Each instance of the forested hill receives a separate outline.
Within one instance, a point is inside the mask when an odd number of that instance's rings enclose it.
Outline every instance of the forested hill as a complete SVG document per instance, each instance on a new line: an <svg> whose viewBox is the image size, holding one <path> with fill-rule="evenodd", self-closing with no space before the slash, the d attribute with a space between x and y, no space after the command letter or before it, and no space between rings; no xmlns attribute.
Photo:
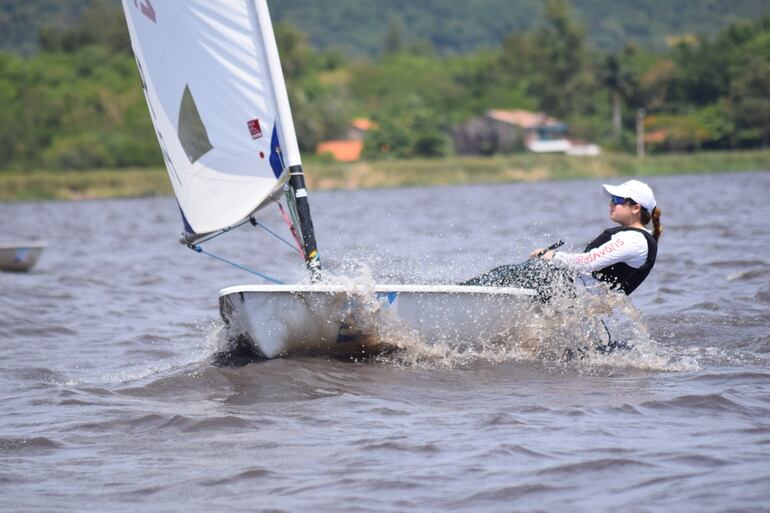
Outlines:
<svg viewBox="0 0 770 513"><path fill-rule="evenodd" d="M367 58L345 58L341 53L315 50L296 23L277 23L276 36L301 149L307 154L314 152L318 143L345 136L354 117L371 118L377 126L364 137L364 156L368 159L447 156L453 152L451 132L462 123L490 108L539 110L566 122L573 138L596 142L609 151L634 151L638 113L643 109L650 151L681 151L770 147L770 13L750 22L738 22L706 38L683 38L678 44L658 52L632 46L610 52L592 45L568 0L544 0L543 24L506 37L497 47L461 53L432 51L388 19L385 38L373 37L372 49L378 54ZM124 18L117 0L84 8L76 23L42 30L39 51L28 58L0 51L0 170L119 168L160 165L162 161L129 42ZM291 0L273 0L278 12L293 20ZM316 0L301 19L311 19L325 0ZM452 26L449 7L435 26ZM69 11L51 11L59 20L73 15Z"/></svg>
<svg viewBox="0 0 770 513"><path fill-rule="evenodd" d="M523 32L541 24L543 17L543 0L273 0L270 4L274 18L279 21L286 21L308 34L316 49L338 48L348 53L378 55L389 36L392 44L430 43L441 53L464 53L483 47L496 47L512 32ZM735 21L755 19L770 11L770 0L572 0L573 10L579 23L587 29L589 41L601 49L618 50L631 42L648 49L663 50L670 41L689 35L713 35ZM75 23L85 7L97 1L117 4L119 0L3 0L0 4L0 50L26 54L34 52L37 46L39 29L48 26L67 28Z"/></svg>
<svg viewBox="0 0 770 513"><path fill-rule="evenodd" d="M91 4L93 0L0 0L0 51L13 52L21 54L29 54L37 50L39 32L43 27L52 26L63 29L74 26L85 7Z"/></svg>
<svg viewBox="0 0 770 513"><path fill-rule="evenodd" d="M397 28L405 42L428 41L442 53L463 53L483 47L497 47L510 33L527 31L543 23L543 0L281 0L270 4L276 18L288 21L308 34L314 46L324 49L337 46L347 51L377 54L389 32ZM571 4L578 23L587 28L589 40L599 48L617 51L630 42L648 49L663 50L670 40L689 35L713 35L735 21L755 19L770 10L769 0L571 0Z"/></svg>

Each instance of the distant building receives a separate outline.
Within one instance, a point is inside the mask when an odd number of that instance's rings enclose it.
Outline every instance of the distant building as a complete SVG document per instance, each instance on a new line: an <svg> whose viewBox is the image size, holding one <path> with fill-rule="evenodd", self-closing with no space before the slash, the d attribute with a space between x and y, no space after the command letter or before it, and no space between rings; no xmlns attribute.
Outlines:
<svg viewBox="0 0 770 513"><path fill-rule="evenodd" d="M334 160L342 162L354 162L360 160L364 145L364 140L366 133L376 127L376 123L370 120L363 118L355 118L351 122L345 139L323 141L318 144L316 148L316 154L321 155L330 155Z"/></svg>
<svg viewBox="0 0 770 513"><path fill-rule="evenodd" d="M521 110L504 110L490 109L482 115L470 119L456 127L452 132L456 153L466 155L487 155L528 151L540 153L562 153L578 155L594 155L599 153L598 146L579 142L568 138L568 127L564 122L548 116L544 113Z"/></svg>
<svg viewBox="0 0 770 513"><path fill-rule="evenodd" d="M567 131L566 125L562 122L543 113L539 113L522 110L498 110L492 109L487 111L482 115L470 119L455 128L453 134L456 153L468 155L489 155L499 153L512 153L528 150L527 146L531 141L561 139Z"/></svg>
<svg viewBox="0 0 770 513"><path fill-rule="evenodd" d="M363 118L356 118L351 121L347 139L363 140L367 132L376 128L377 128L377 124L369 119Z"/></svg>
<svg viewBox="0 0 770 513"><path fill-rule="evenodd" d="M335 140L323 141L317 145L316 152L319 155L329 155L335 160L341 162L354 162L360 159L363 149L363 140L352 140L343 139L339 140Z"/></svg>

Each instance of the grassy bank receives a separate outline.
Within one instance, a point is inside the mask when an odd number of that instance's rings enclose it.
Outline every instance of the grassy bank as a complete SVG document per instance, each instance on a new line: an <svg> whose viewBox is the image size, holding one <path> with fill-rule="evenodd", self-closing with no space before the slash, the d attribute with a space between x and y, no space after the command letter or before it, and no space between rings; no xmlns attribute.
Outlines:
<svg viewBox="0 0 770 513"><path fill-rule="evenodd" d="M159 168L131 169L55 172L51 171L36 171L12 173L6 172L0 173L0 201L24 201L28 200L104 198L125 197L134 197L172 194L172 189L165 169Z"/></svg>
<svg viewBox="0 0 770 513"><path fill-rule="evenodd" d="M309 186L316 189L411 186L520 181L538 181L583 178L634 176L731 171L770 170L770 150L739 152L704 152L688 154L676 154L654 155L640 159L634 156L623 154L606 154L595 157L576 157L561 155L551 155L523 154L483 158L456 157L445 159L427 159L423 160L363 162L353 164L307 163Z"/></svg>
<svg viewBox="0 0 770 513"><path fill-rule="evenodd" d="M606 154L595 157L572 157L560 155L545 155L525 154L484 158L455 157L444 159L402 160L367 162L348 164L313 161L306 162L308 184L311 189L344 189L522 181L537 181L582 178L645 176L667 174L770 170L770 149L756 151L704 152L688 154L653 155L640 159L626 154ZM13 173L7 172L0 173L0 201L126 197L165 195L171 194L171 187L164 169L133 169L57 172L42 171Z"/></svg>

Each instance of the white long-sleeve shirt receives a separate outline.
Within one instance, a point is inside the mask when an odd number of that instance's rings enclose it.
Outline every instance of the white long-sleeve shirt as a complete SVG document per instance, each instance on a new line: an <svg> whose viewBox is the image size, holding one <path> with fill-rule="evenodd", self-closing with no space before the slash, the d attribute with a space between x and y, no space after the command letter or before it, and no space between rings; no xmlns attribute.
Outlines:
<svg viewBox="0 0 770 513"><path fill-rule="evenodd" d="M591 273L618 263L625 263L634 268L639 268L646 262L648 251L648 244L644 235L636 231L629 230L619 232L611 236L610 240L604 244L586 253L569 253L557 252L554 257L555 263L579 272Z"/></svg>

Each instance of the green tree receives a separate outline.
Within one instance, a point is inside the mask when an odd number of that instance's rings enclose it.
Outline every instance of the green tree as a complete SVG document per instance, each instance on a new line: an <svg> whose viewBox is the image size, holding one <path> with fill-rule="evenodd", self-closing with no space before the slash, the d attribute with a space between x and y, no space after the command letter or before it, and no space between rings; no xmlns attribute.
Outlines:
<svg viewBox="0 0 770 513"><path fill-rule="evenodd" d="M399 53L404 47L403 32L403 25L395 18L391 17L383 46L383 55Z"/></svg>
<svg viewBox="0 0 770 513"><path fill-rule="evenodd" d="M617 142L621 137L623 128L622 115L622 107L637 96L638 86L638 82L635 76L628 70L622 66L621 59L614 55L610 55L605 58L599 74L602 85L608 90L611 99L612 117L612 127L613 137Z"/></svg>
<svg viewBox="0 0 770 513"><path fill-rule="evenodd" d="M282 69L287 81L303 77L311 71L311 67L314 63L314 53L307 40L307 36L292 25L285 23L280 23L275 26L275 35L278 48L280 53Z"/></svg>
<svg viewBox="0 0 770 513"><path fill-rule="evenodd" d="M512 81L526 84L526 88L530 95L537 99L539 109L555 116L564 117L590 112L593 104L594 80L588 53L585 47L585 31L572 20L567 0L545 0L545 24L533 33L521 35L512 35L505 40L500 61L501 65Z"/></svg>
<svg viewBox="0 0 770 513"><path fill-rule="evenodd" d="M767 147L770 140L770 99L768 95L770 91L770 60L758 58L750 59L747 69L730 85L729 101L732 120L735 127L734 144L738 146L758 146Z"/></svg>
<svg viewBox="0 0 770 513"><path fill-rule="evenodd" d="M449 151L449 139L446 132L446 127L441 121L442 117L437 113L415 103L412 109L377 117L377 128L367 134L364 147L364 157L372 159L391 158L436 157L447 155Z"/></svg>
<svg viewBox="0 0 770 513"><path fill-rule="evenodd" d="M48 26L40 28L39 37L39 47L46 52L65 52L72 53L83 47L94 45L107 47L114 52L131 53L131 44L122 9L119 3L107 0L95 0L83 12L77 24L71 27Z"/></svg>
<svg viewBox="0 0 770 513"><path fill-rule="evenodd" d="M539 57L542 73L533 75L533 93L539 97L541 109L553 115L564 116L587 111L590 102L593 80L588 65L588 60L585 48L585 31L574 22L566 0L545 0L545 26L535 33L536 55Z"/></svg>
<svg viewBox="0 0 770 513"><path fill-rule="evenodd" d="M293 114L299 144L302 151L312 152L320 141L341 136L344 132L350 120L350 111L348 103L348 93L344 85L332 83L327 85L320 80L321 73L332 73L344 63L335 52L319 55L313 50L308 41L306 35L287 23L281 23L276 26L276 38Z"/></svg>

